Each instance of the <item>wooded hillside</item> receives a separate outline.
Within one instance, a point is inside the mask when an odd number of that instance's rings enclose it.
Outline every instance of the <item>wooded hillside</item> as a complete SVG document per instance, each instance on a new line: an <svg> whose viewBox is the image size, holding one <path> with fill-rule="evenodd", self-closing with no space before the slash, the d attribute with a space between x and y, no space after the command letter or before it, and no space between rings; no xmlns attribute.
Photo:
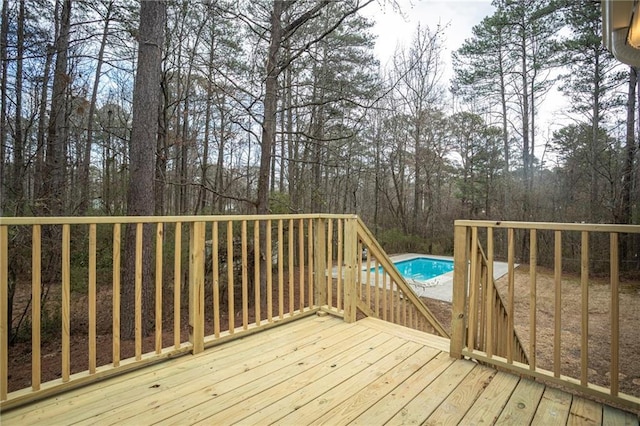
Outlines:
<svg viewBox="0 0 640 426"><path fill-rule="evenodd" d="M638 203L637 70L620 65L602 45L599 4L588 0L494 0L495 12L473 28L473 36L453 54L455 75L450 82L443 75L443 28L416 27L412 43L398 49L384 67L374 55L373 22L363 17L361 10L381 7L371 0L156 1L160 15L140 14L140 2L124 0L3 0L1 33L0 212L2 216L131 214L140 198L126 194L145 179L135 178L140 161L151 161L153 194L150 210L159 215L315 212L358 213L368 223L388 251L452 252L453 219L481 219L574 222L640 223ZM161 39L160 84L152 83L151 93L133 94L136 81L154 70L153 64L139 65L144 48ZM538 124L543 100L560 91L572 105L558 120L564 127L552 132ZM135 121L157 116L150 145L139 152L142 140ZM146 37L146 19L162 19L163 34ZM623 255L628 259L638 258L638 247L631 245ZM141 96L141 108L136 112L135 96ZM145 114L145 106L156 114Z"/></svg>

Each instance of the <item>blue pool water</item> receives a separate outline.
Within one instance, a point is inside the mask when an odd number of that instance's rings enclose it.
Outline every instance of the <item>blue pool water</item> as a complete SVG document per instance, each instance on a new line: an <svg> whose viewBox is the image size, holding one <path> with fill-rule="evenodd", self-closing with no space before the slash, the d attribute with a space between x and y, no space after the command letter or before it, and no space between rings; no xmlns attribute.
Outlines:
<svg viewBox="0 0 640 426"><path fill-rule="evenodd" d="M397 262L395 265L399 271L405 278L420 281L424 281L446 273L453 271L454 262L452 261L428 258L423 257Z"/></svg>

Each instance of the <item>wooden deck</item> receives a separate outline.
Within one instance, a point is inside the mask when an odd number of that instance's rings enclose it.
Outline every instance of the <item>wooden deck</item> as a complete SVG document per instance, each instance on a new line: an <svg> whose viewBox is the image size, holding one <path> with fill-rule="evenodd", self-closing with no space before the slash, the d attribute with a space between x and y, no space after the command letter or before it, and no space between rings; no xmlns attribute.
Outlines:
<svg viewBox="0 0 640 426"><path fill-rule="evenodd" d="M2 413L0 420L3 425L56 424L116 425L175 424L276 424L289 425L312 424L479 424L620 424L639 425L637 416L547 387L542 384L488 368L471 361L450 359L448 340L369 318L350 324L331 316L314 316L220 345L195 356L184 356Z"/></svg>

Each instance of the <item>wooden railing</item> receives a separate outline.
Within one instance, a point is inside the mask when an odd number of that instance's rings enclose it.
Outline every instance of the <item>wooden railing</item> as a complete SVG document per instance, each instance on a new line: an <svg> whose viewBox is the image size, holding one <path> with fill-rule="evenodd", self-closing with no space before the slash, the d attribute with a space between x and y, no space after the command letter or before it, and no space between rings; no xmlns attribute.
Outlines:
<svg viewBox="0 0 640 426"><path fill-rule="evenodd" d="M472 228L470 250L470 281L468 306L476 308L469 310L469 319L467 329L467 346L486 352L489 356L496 355L522 363L528 364L529 360L525 349L513 324L514 316L512 303L508 309L504 298L497 289L494 277L494 266L493 259L489 260L478 241L477 228ZM513 271L510 270L509 278L513 279ZM509 264L512 268L514 264L512 260Z"/></svg>
<svg viewBox="0 0 640 426"><path fill-rule="evenodd" d="M371 234L355 215L310 215L139 217L0 218L0 408L6 409L97 380L180 355L200 352L211 346L321 311L340 316L349 322L356 321L358 309L366 314L446 336L446 332L406 284ZM125 316L131 313L135 323L135 335L129 340L120 335ZM14 367L21 362L31 363L30 378L15 373ZM136 243L125 253L127 226ZM123 311L121 295L133 294L132 304ZM134 266L130 274L121 273L129 259ZM372 263L385 269L383 273L371 273ZM362 256L363 247L369 254L364 272ZM142 305L151 294L150 310Z"/></svg>
<svg viewBox="0 0 640 426"><path fill-rule="evenodd" d="M640 411L640 398L630 390L623 391L620 381L621 339L639 336L621 336L619 307L620 299L620 262L619 247L621 239L640 233L640 226L472 221L455 221L454 279L451 342L450 354L455 357L468 357L490 365L551 382ZM603 269L602 261L608 262L610 298L606 306L597 306L598 310L609 309L609 328L601 335L594 335L593 319L590 323L590 267L597 263L599 271ZM609 342L610 357L607 375L609 379L595 383L590 378L594 361L604 361L589 356L590 350ZM562 266L575 261L578 257L579 284L575 286L580 293L578 306L565 306L562 302L570 288L562 279L572 275ZM494 261L498 251L501 258L507 262L506 282L501 295L492 278ZM553 290L540 288L538 270L543 267L539 263L542 252L549 268L553 270ZM529 271L526 284L515 285L515 262L517 257L528 263ZM568 348L562 337L568 327L575 328L580 335L578 347ZM550 315L551 324L543 334L540 324L543 315ZM638 363L637 353L623 355L628 363ZM551 361L540 362L541 351L552 353ZM572 310L577 324L569 324L568 310ZM553 295L544 300L538 294L544 290ZM568 364L576 364L580 368L570 368ZM542 334L554 337L543 340ZM520 310L519 316L515 308L517 302ZM520 338L515 330L521 330Z"/></svg>
<svg viewBox="0 0 640 426"><path fill-rule="evenodd" d="M357 283L356 305L357 309L367 316L375 317L380 319L448 338L449 334L404 279L367 227L358 219L357 237L358 241L358 274L356 274Z"/></svg>

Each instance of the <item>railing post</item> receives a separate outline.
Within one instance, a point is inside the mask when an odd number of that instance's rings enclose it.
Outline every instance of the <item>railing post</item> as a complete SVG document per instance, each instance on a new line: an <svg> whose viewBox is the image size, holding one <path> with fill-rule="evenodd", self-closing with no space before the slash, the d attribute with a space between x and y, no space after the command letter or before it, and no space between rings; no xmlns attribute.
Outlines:
<svg viewBox="0 0 640 426"><path fill-rule="evenodd" d="M359 279L356 278L360 272L358 269L358 253L357 248L358 244L357 233L357 221L353 218L345 220L344 231L345 232L344 243L345 278L343 282L344 284L344 320L348 323L355 322L356 318L356 298L358 293Z"/></svg>
<svg viewBox="0 0 640 426"><path fill-rule="evenodd" d="M327 252L326 239L326 222L324 218L315 219L314 234L314 286L315 306L324 306L328 304L327 297L326 256Z"/></svg>
<svg viewBox="0 0 640 426"><path fill-rule="evenodd" d="M9 329L8 306L8 226L0 226L0 400L6 400L8 392L8 341Z"/></svg>
<svg viewBox="0 0 640 426"><path fill-rule="evenodd" d="M465 312L468 283L468 261L467 257L469 253L469 230L466 226L455 225L454 230L454 266L452 316L450 347L450 357L462 358L462 350L466 336L466 323Z"/></svg>
<svg viewBox="0 0 640 426"><path fill-rule="evenodd" d="M205 249L205 223L201 222L195 222L191 224L189 246L189 340L192 345L192 353L196 354L204 350L204 271Z"/></svg>

